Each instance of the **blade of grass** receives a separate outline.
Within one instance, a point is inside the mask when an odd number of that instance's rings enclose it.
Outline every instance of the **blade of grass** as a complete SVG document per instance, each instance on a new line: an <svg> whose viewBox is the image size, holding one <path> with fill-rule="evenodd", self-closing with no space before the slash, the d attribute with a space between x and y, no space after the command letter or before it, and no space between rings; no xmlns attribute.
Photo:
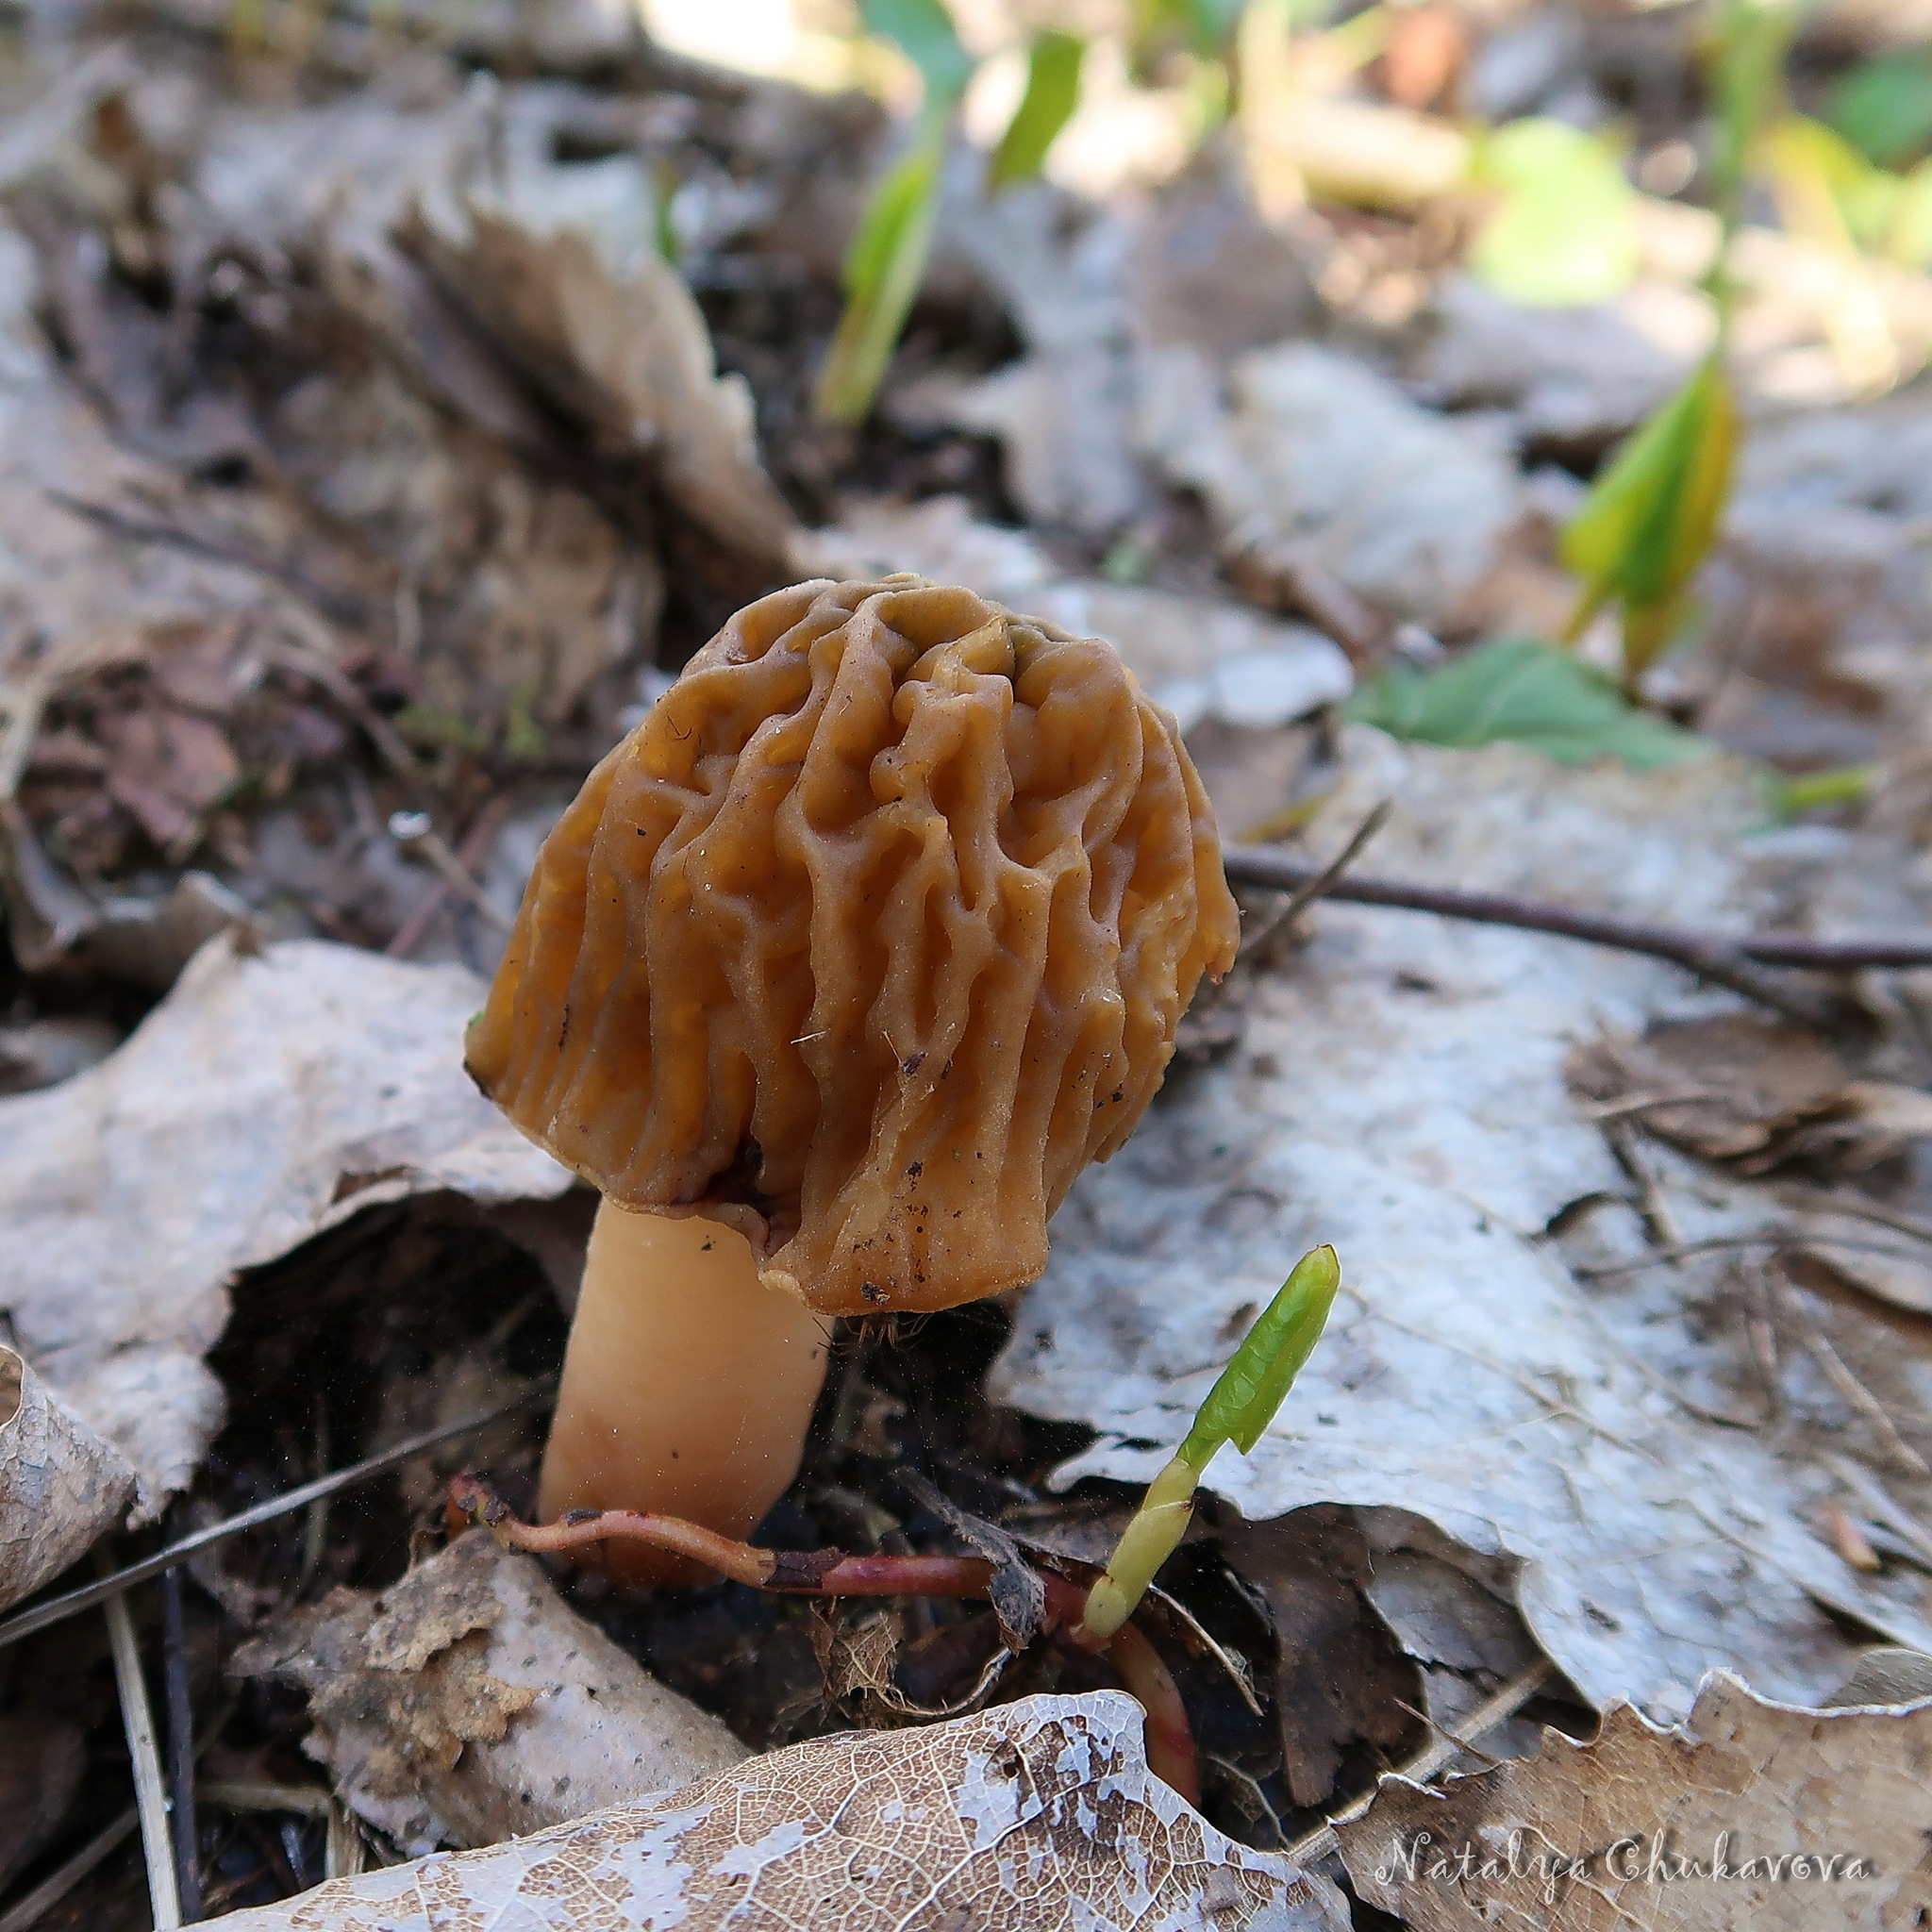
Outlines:
<svg viewBox="0 0 1932 1932"><path fill-rule="evenodd" d="M1087 42L1081 36L1050 29L1036 35L1029 49L1027 80L1024 92L990 165L990 182L996 188L1038 176L1050 148L1076 108Z"/></svg>
<svg viewBox="0 0 1932 1932"><path fill-rule="evenodd" d="M856 425L869 412L922 280L934 228L950 114L950 104L927 108L918 142L889 172L873 193L844 267L845 304L815 393L815 410L822 422Z"/></svg>
<svg viewBox="0 0 1932 1932"><path fill-rule="evenodd" d="M115 1678L134 1781L155 1932L173 1932L183 1924L169 1823L167 1793L149 1701L131 1619L124 1595L109 1596L104 1606ZM96 1572L104 1576L113 1573L111 1550L105 1542L95 1548Z"/></svg>

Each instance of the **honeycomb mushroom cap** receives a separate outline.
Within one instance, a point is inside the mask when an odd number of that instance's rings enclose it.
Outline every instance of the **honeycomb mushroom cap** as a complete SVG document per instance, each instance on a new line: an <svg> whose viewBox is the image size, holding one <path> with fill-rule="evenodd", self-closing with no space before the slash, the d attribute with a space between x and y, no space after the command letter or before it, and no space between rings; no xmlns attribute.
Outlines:
<svg viewBox="0 0 1932 1932"><path fill-rule="evenodd" d="M913 576L805 583L741 610L593 774L544 843L486 1007L468 1036L469 1070L522 1130L626 1208L710 1214L749 1235L766 1280L829 1314L942 1308L1037 1279L1047 1259L1046 1223L1083 1167L1121 1146L1160 1083L1180 1016L1203 974L1227 970L1238 933L1209 806L1171 718L1148 701L1111 647Z"/></svg>

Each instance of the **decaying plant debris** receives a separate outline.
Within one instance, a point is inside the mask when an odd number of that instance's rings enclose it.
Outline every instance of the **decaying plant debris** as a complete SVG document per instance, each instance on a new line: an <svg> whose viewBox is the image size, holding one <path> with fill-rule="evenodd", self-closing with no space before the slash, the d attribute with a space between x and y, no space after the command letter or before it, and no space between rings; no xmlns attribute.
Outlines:
<svg viewBox="0 0 1932 1932"><path fill-rule="evenodd" d="M573 1924L1342 1925L1371 1907L1410 1926L1910 1923L1924 1897L1925 1660L1932 1653L1932 886L1927 783L1932 276L1788 231L1786 202L1754 200L1735 241L1732 367L1748 430L1690 640L1624 701L1606 628L1550 668L1578 595L1558 536L1608 454L1707 354L1720 225L1703 202L1699 8L1458 0L1362 11L1390 40L1344 72L1312 41L1286 118L1257 93L1215 137L1102 192L1034 181L991 193L963 136L941 169L924 291L861 428L812 414L854 221L905 129L877 100L701 66L598 6L481 6L430 26L408 8L134 3L0 12L0 1932L142 1932L155 1869L179 1873L185 1918L325 1932L572 1913ZM506 1550L449 1510L525 1523L595 1195L508 1126L463 1075L460 1051L543 839L586 775L733 611L778 585L912 571L1112 645L1181 729L1217 813L1245 917L1233 973L1187 1017L1166 1089L1117 1158L1073 1186L1037 1285L965 1309L841 1323L798 1479L756 1536L774 1564L930 1564L975 1591L821 1599L725 1581L642 1597ZM1237 1341L1303 1250L1333 1241L1344 1276L1327 1335L1252 1456L1220 1455L1188 1535L1133 1623L1188 1729L1200 1808L1160 1780L1127 1666L1064 1640L1070 1614ZM1629 126L1631 279L1587 308L1535 308L1480 274L1469 121L1526 113ZM1806 112L1857 61L1932 39L1932 21L1834 0L1807 20L1789 70ZM1784 1874L1651 1887L1603 1863L1621 1840L1707 1860L1720 1836ZM1571 908L1595 925L1407 911L1436 891ZM1878 964L1742 956L1742 933L1875 943ZM125 1591L115 1658L97 1577L192 1540ZM1391 890L1326 901L1338 870ZM1603 920L1675 936L1632 951Z"/></svg>

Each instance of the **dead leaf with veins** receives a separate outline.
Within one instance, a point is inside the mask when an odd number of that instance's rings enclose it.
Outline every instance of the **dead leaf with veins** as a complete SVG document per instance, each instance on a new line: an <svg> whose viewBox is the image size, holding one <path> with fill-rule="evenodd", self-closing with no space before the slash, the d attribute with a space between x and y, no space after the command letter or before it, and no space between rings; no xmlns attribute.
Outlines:
<svg viewBox="0 0 1932 1932"><path fill-rule="evenodd" d="M1104 1925L1129 1931L1346 1932L1348 1908L1332 1883L1229 1840L1146 1771L1141 1707L1122 1692L1099 1691L1076 1697L1039 1696L922 1729L840 1734L768 1754L706 1780L480 1852L436 1857L359 1877L334 1880L286 1903L231 1914L232 1932L483 1932L491 1925L567 1925L581 1932L787 1932L891 1927L906 1932L1074 1932Z"/></svg>
<svg viewBox="0 0 1932 1932"><path fill-rule="evenodd" d="M0 1609L21 1601L82 1557L101 1535L120 1525L136 1497L137 1474L121 1454L62 1403L15 1349L0 1346Z"/></svg>
<svg viewBox="0 0 1932 1932"><path fill-rule="evenodd" d="M1902 1928L1924 1924L1932 1898L1924 1850L1932 1824L1932 1702L1825 1710L1783 1705L1756 1695L1733 1674L1712 1674L1682 1725L1659 1728L1626 1705L1614 1705L1590 1745L1546 1729L1541 1755L1456 1780L1438 1792L1387 1777L1367 1813L1336 1828L1356 1891L1419 1932L1474 1932L1504 1923L1524 1932L1625 1932L1633 1925L1672 1927L1674 1932L1812 1932L1823 1924Z"/></svg>

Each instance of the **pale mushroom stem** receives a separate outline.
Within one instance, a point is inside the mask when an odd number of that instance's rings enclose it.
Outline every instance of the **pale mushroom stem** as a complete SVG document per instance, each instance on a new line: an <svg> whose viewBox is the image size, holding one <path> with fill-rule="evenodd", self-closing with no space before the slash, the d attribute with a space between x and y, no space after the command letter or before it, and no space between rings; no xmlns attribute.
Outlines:
<svg viewBox="0 0 1932 1932"><path fill-rule="evenodd" d="M679 1516L733 1538L747 1537L788 1487L799 1467L811 1413L824 1377L831 1324L793 1297L764 1286L745 1237L713 1220L625 1210L606 1198L594 1221L541 1476L539 1514L550 1520L575 1509L637 1509ZM603 1561L617 1579L637 1587L709 1580L707 1568L641 1544L610 1544Z"/></svg>

